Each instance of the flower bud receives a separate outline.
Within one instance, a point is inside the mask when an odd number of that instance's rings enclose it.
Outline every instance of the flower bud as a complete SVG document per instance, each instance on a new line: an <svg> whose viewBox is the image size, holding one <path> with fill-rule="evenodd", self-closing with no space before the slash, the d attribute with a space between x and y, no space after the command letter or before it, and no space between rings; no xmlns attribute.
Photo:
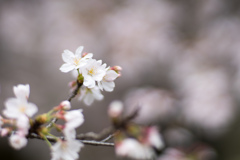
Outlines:
<svg viewBox="0 0 240 160"><path fill-rule="evenodd" d="M60 106L62 106L62 109L67 110L71 109L71 103L67 100L63 101L60 103Z"/></svg>
<svg viewBox="0 0 240 160"><path fill-rule="evenodd" d="M116 100L116 101L111 102L110 107L109 105L108 113L111 118L117 118L122 114L123 108L123 103L120 101Z"/></svg>

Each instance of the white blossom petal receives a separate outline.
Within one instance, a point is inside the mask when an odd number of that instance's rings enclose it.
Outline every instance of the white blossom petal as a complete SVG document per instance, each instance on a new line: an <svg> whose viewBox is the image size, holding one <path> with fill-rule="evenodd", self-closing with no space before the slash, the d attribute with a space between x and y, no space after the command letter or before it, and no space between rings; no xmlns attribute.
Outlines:
<svg viewBox="0 0 240 160"><path fill-rule="evenodd" d="M64 52L62 54L62 58L64 62L68 63L72 63L73 62L73 58L75 57L73 53L72 52L68 50L64 50Z"/></svg>
<svg viewBox="0 0 240 160"><path fill-rule="evenodd" d="M79 58L83 57L82 56L82 52L84 48L83 46L79 46L76 50L75 52L75 56Z"/></svg>
<svg viewBox="0 0 240 160"><path fill-rule="evenodd" d="M61 71L66 73L67 72L68 72L74 69L76 67L72 64L67 63L63 64L60 68Z"/></svg>

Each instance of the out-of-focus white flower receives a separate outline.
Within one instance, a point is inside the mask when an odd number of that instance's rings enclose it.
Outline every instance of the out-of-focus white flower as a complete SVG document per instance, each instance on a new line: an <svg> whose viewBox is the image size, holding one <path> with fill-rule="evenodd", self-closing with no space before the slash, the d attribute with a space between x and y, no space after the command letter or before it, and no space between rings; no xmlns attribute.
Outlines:
<svg viewBox="0 0 240 160"><path fill-rule="evenodd" d="M108 113L111 118L119 117L122 113L123 109L123 103L120 101L116 100L112 102L111 102L109 106Z"/></svg>
<svg viewBox="0 0 240 160"><path fill-rule="evenodd" d="M100 89L96 86L93 88L81 87L80 91L80 95L79 100L83 100L84 103L89 106L90 105L92 104L95 99L97 100L101 100L105 97L101 94Z"/></svg>
<svg viewBox="0 0 240 160"><path fill-rule="evenodd" d="M70 110L71 108L71 103L67 100L63 101L60 103L60 106L62 106L64 110Z"/></svg>
<svg viewBox="0 0 240 160"><path fill-rule="evenodd" d="M128 138L117 144L115 150L117 155L123 157L127 157L137 159L153 159L151 158L155 157L155 153L153 148L147 145L143 144L132 138Z"/></svg>
<svg viewBox="0 0 240 160"><path fill-rule="evenodd" d="M148 132L147 135L147 143L152 146L159 150L163 148L164 146L164 144L161 136L158 131L156 127L148 127L147 132Z"/></svg>
<svg viewBox="0 0 240 160"><path fill-rule="evenodd" d="M13 88L14 93L16 97L17 98L9 98L5 103L5 107L7 107L3 110L3 114L8 118L12 118L17 119L23 115L25 115L29 117L32 117L38 110L37 106L34 104L27 101L28 98L30 93L30 87L27 83L27 85L23 85L19 84L21 85L15 86Z"/></svg>
<svg viewBox="0 0 240 160"><path fill-rule="evenodd" d="M106 73L106 64L103 64L102 66L102 62L103 61L99 60L92 59L88 61L87 65L84 66L82 70L82 74L84 78L84 80L83 85L89 88L91 88L95 87L96 83L96 81L101 81L105 75Z"/></svg>
<svg viewBox="0 0 240 160"><path fill-rule="evenodd" d="M27 100L29 97L30 92L30 88L29 84L24 85L20 84L18 85L13 87L13 91L16 97L19 99Z"/></svg>
<svg viewBox="0 0 240 160"><path fill-rule="evenodd" d="M23 115L21 115L17 120L16 125L18 129L18 131L22 132L25 136L26 135L28 134L29 127L30 129L29 118L27 116Z"/></svg>
<svg viewBox="0 0 240 160"><path fill-rule="evenodd" d="M82 113L82 110L80 109L76 110L74 110L66 112L66 115L65 113L64 117L66 121L65 128L72 129L74 129L80 126L84 121L84 117Z"/></svg>
<svg viewBox="0 0 240 160"><path fill-rule="evenodd" d="M5 103L5 107L6 107L3 111L3 113L6 117L11 118L13 118L18 119L20 116L25 115L29 117L32 117L38 110L37 106L35 104L27 102L26 100L15 98L9 98Z"/></svg>
<svg viewBox="0 0 240 160"><path fill-rule="evenodd" d="M93 54L91 53L88 54L83 57L82 56L82 51L84 47L83 46L79 46L81 47L78 47L75 53L75 54L72 52L68 50L64 50L64 52L62 54L62 58L65 63L60 67L60 70L63 72L67 72L71 71L75 69L78 69L82 67L87 64L87 61L92 58Z"/></svg>
<svg viewBox="0 0 240 160"><path fill-rule="evenodd" d="M50 160L74 160L78 159L79 156L78 153L83 146L84 145L80 142L72 139L67 141L59 140L51 147L52 153L51 151L52 159Z"/></svg>
<svg viewBox="0 0 240 160"><path fill-rule="evenodd" d="M111 70L109 70L108 67L105 75L102 80L103 81L98 81L98 85L101 90L103 90L104 88L105 91L112 92L115 86L115 83L113 81L119 76L115 71Z"/></svg>
<svg viewBox="0 0 240 160"><path fill-rule="evenodd" d="M11 135L9 139L10 143L10 144L13 148L18 150L26 146L27 145L27 141L26 137L20 134L13 134L15 135Z"/></svg>

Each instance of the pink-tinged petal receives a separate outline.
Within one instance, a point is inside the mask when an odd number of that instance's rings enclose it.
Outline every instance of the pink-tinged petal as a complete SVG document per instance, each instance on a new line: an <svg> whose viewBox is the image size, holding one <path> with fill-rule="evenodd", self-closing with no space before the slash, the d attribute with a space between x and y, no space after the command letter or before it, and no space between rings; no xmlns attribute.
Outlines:
<svg viewBox="0 0 240 160"><path fill-rule="evenodd" d="M115 83L113 82L104 82L103 80L102 85L105 91L110 92L112 92L115 86Z"/></svg>
<svg viewBox="0 0 240 160"><path fill-rule="evenodd" d="M68 50L64 50L64 52L62 54L62 58L64 62L69 63L73 63L73 58L75 57L73 53L72 52Z"/></svg>
<svg viewBox="0 0 240 160"><path fill-rule="evenodd" d="M30 87L27 83L26 85L19 84L18 86L14 86L13 89L13 91L16 97L22 99L28 99L30 92Z"/></svg>
<svg viewBox="0 0 240 160"><path fill-rule="evenodd" d="M75 54L76 57L81 58L82 52L84 47L82 46L81 46L77 48Z"/></svg>
<svg viewBox="0 0 240 160"><path fill-rule="evenodd" d="M91 53L89 53L83 57L86 59L89 59L93 57L93 54Z"/></svg>
<svg viewBox="0 0 240 160"><path fill-rule="evenodd" d="M66 63L64 64L60 67L60 69L61 71L66 73L67 72L68 72L74 69L75 67L75 66L71 64Z"/></svg>

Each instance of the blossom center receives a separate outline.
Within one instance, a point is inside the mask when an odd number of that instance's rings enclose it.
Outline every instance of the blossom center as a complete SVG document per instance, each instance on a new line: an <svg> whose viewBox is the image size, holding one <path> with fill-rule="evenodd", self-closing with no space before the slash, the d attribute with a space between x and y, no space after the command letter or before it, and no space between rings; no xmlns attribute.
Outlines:
<svg viewBox="0 0 240 160"><path fill-rule="evenodd" d="M81 58L74 58L74 63L75 65L79 65L79 61L80 63Z"/></svg>
<svg viewBox="0 0 240 160"><path fill-rule="evenodd" d="M25 106L21 106L19 109L19 110L21 113L25 113L26 109L26 107Z"/></svg>
<svg viewBox="0 0 240 160"><path fill-rule="evenodd" d="M91 68L89 71L88 69L88 74L91 75L95 75L97 73L95 67Z"/></svg>

